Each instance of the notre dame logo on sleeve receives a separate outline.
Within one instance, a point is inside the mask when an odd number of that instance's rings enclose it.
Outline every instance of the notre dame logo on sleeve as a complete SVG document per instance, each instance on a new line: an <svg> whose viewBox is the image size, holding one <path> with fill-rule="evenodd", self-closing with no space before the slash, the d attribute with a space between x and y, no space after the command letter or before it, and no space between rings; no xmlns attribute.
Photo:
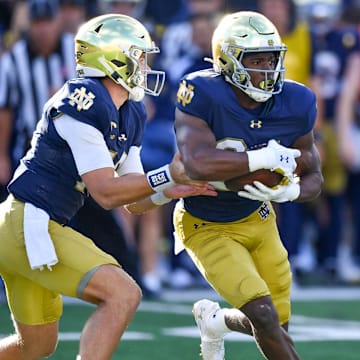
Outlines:
<svg viewBox="0 0 360 360"><path fill-rule="evenodd" d="M93 104L93 100L96 96L91 92L86 92L86 88L84 87L79 88L81 89L77 88L67 97L70 99L69 104L73 106L75 106L76 104L77 111L86 110L88 110Z"/></svg>
<svg viewBox="0 0 360 360"><path fill-rule="evenodd" d="M177 102L180 103L185 107L186 105L190 104L194 96L194 86L189 84L188 83L187 85L185 80L183 80L180 85L177 94Z"/></svg>

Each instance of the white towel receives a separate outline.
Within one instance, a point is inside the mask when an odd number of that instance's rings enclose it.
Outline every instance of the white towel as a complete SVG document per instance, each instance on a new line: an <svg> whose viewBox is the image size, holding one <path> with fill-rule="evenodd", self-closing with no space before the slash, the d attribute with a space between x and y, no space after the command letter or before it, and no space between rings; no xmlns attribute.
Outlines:
<svg viewBox="0 0 360 360"><path fill-rule="evenodd" d="M185 248L183 243L175 231L173 232L174 240L174 254L177 255L182 252Z"/></svg>
<svg viewBox="0 0 360 360"><path fill-rule="evenodd" d="M43 270L46 265L50 271L52 266L58 262L58 260L53 243L48 231L49 215L44 210L40 209L29 203L25 203L24 214L24 231L25 245L29 262L32 269L38 269Z"/></svg>

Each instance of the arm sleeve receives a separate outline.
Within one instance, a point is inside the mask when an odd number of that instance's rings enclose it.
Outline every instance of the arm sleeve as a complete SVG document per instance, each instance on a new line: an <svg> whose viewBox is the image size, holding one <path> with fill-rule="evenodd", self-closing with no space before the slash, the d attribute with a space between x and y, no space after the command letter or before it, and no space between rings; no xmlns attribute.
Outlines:
<svg viewBox="0 0 360 360"><path fill-rule="evenodd" d="M71 148L77 168L79 174L82 175L87 172L102 168L110 167L114 167L113 161L109 152L102 134L99 130L92 126L81 122L74 119L68 115L64 115L57 119L54 123L56 129L61 138L65 140Z"/></svg>

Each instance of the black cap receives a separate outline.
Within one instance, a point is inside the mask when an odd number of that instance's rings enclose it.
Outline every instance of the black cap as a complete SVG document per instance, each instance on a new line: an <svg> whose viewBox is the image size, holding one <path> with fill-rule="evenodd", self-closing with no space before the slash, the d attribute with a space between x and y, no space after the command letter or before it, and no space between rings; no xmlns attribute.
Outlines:
<svg viewBox="0 0 360 360"><path fill-rule="evenodd" d="M29 16L31 21L42 19L52 19L56 16L58 9L58 2L55 0L29 0Z"/></svg>

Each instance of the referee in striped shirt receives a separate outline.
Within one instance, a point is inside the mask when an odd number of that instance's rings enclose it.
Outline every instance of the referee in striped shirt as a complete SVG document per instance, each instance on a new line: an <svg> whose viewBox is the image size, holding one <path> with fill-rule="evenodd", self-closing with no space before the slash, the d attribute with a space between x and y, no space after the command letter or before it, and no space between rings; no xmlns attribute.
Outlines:
<svg viewBox="0 0 360 360"><path fill-rule="evenodd" d="M73 38L73 34L67 33L61 33L61 24L58 15L58 5L56 0L30 0L28 4L29 26L28 32L18 41L13 46L8 52L4 53L0 60L0 201L7 196L6 186L18 161L22 157L29 147L29 142L37 122L40 118L43 106L49 97L62 86L66 80L76 77Z"/></svg>

